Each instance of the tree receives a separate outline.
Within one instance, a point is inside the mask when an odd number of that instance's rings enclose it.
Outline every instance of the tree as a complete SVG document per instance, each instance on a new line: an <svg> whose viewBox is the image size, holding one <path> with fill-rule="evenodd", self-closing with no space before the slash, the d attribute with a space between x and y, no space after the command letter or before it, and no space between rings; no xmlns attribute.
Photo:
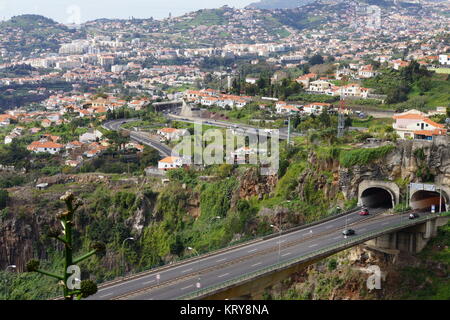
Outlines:
<svg viewBox="0 0 450 320"><path fill-rule="evenodd" d="M313 56L309 59L309 64L312 66L322 64L324 63L324 59L322 55L318 54L317 54Z"/></svg>
<svg viewBox="0 0 450 320"><path fill-rule="evenodd" d="M158 151L152 148L145 146L144 150L140 159L140 160L141 167L147 167L151 165L156 166L161 157L160 156Z"/></svg>
<svg viewBox="0 0 450 320"><path fill-rule="evenodd" d="M7 206L9 199L9 194L7 190L1 189L0 190L0 210L5 208Z"/></svg>
<svg viewBox="0 0 450 320"><path fill-rule="evenodd" d="M94 255L105 251L105 245L99 242L93 243L91 251L75 259L73 257L73 243L72 239L73 231L72 229L75 211L82 205L82 201L78 199L70 192L66 192L60 199L64 201L68 210L58 214L57 217L61 222L63 228L62 237L59 229L49 229L47 236L55 239L63 243L65 248L65 257L64 270L62 274L55 274L39 269L40 264L39 260L33 259L28 262L26 266L27 271L40 273L51 277L61 281L63 288L64 298L67 300L72 300L76 297L79 300L87 297L97 292L97 286L92 280L82 280L79 286L73 286L73 281L76 282L81 280L74 278L76 265Z"/></svg>

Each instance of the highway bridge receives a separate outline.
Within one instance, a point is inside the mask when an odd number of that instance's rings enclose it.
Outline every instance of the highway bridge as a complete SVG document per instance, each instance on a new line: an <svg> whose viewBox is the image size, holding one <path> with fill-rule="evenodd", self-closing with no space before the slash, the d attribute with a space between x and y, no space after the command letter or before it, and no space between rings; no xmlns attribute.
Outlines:
<svg viewBox="0 0 450 320"><path fill-rule="evenodd" d="M114 281L100 286L98 293L88 299L99 300L107 299L154 300L181 299L229 299L259 297L266 288L284 279L291 274L326 257L356 245L372 241L372 245L378 245L394 249L408 249L415 251L416 247L423 247L421 240L425 241L435 234L437 226L445 223L437 219L447 219L427 212L420 213L418 219L408 219L408 214L386 214L384 208L372 208L369 216L360 216L357 209L324 220L313 224L300 227L200 256ZM413 239L409 237L399 236L393 241L392 235L405 231L416 235ZM355 235L346 237L341 232L348 227L356 231Z"/></svg>

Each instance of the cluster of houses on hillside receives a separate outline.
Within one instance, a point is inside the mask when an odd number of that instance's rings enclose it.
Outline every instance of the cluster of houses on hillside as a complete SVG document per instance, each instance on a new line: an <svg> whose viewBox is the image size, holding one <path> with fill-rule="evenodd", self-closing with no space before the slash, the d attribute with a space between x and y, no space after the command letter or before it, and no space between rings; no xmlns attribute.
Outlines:
<svg viewBox="0 0 450 320"><path fill-rule="evenodd" d="M333 96L338 96L351 97L363 99L368 99L371 89L362 87L359 83L350 83L346 85L339 86L332 83L329 79L325 78L319 78L317 74L313 73L310 73L299 77L295 80L300 83L307 92L315 94L323 94ZM374 73L370 67L365 65L365 69L359 70L362 72L367 72L366 77L372 77ZM336 76L337 80L343 79L344 74L349 74L346 69L337 72Z"/></svg>
<svg viewBox="0 0 450 320"><path fill-rule="evenodd" d="M246 106L254 98L247 96L239 96L233 95L223 94L216 90L210 89L204 89L199 91L191 90L186 90L184 97L188 102L200 104L207 106L215 106L223 108L227 107L240 109Z"/></svg>
<svg viewBox="0 0 450 320"><path fill-rule="evenodd" d="M49 134L43 134L39 135L37 140L32 142L27 146L27 150L34 153L45 153L53 155L60 154L65 159L65 165L73 167L77 167L82 163L84 159L88 159L96 157L109 148L111 144L103 135L100 131L93 129L89 129L87 132L79 136L78 140L71 141L65 144L61 142L61 137ZM134 149L140 152L144 151L144 146L133 142L131 142L125 145L125 149ZM13 131L22 133L24 129L20 127L16 127ZM31 130L36 128L30 129L30 133L38 133ZM10 143L10 140L8 142L5 137L5 143Z"/></svg>

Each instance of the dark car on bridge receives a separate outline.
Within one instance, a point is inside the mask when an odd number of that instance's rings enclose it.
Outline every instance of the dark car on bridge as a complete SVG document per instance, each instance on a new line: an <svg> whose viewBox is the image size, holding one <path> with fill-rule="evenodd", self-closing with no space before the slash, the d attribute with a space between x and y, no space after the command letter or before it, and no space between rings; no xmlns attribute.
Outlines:
<svg viewBox="0 0 450 320"><path fill-rule="evenodd" d="M420 216L416 213L410 213L409 215L409 219L415 219L419 217Z"/></svg>
<svg viewBox="0 0 450 320"><path fill-rule="evenodd" d="M356 232L352 229L347 229L342 232L344 236L348 236L356 234L354 233Z"/></svg>

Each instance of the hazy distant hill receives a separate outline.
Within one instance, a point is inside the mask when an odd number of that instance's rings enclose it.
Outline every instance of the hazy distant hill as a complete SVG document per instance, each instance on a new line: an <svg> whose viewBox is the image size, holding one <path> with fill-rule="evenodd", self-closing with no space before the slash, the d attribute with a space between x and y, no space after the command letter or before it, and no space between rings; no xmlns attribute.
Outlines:
<svg viewBox="0 0 450 320"><path fill-rule="evenodd" d="M265 9L290 9L299 7L309 3L314 2L314 0L261 0L258 2L253 3L248 6L248 7L252 8Z"/></svg>
<svg viewBox="0 0 450 320"><path fill-rule="evenodd" d="M79 37L79 33L53 20L39 15L27 14L12 17L12 18L6 21L0 22L0 37L4 39L9 39L9 41L5 43L7 45L8 51L18 51L24 53L29 53L35 50L46 50L48 49L54 51L58 49L61 41L65 41Z"/></svg>

